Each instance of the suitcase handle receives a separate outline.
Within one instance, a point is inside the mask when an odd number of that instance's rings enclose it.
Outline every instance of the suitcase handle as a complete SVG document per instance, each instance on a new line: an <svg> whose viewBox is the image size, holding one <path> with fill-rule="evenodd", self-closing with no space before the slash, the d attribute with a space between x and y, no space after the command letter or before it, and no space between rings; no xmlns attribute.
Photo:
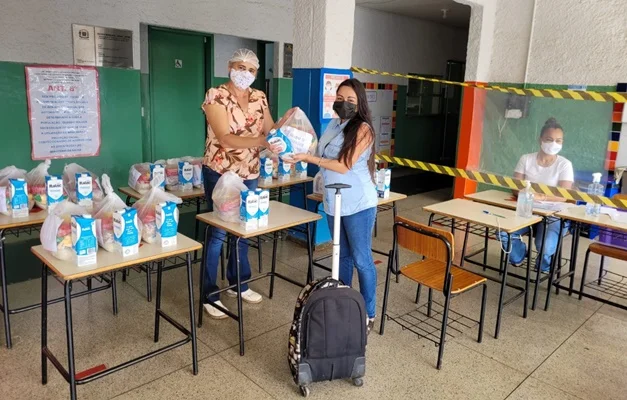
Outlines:
<svg viewBox="0 0 627 400"><path fill-rule="evenodd" d="M339 194L342 188L343 189L347 189L352 187L351 185L339 183L335 183L337 184L330 184L325 186L325 188L330 189L334 189L336 190L336 194Z"/></svg>

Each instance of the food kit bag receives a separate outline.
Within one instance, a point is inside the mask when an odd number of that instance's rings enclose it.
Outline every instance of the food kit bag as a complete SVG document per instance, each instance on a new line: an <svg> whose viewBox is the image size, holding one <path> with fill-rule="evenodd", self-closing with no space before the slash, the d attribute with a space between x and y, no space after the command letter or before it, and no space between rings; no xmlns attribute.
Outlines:
<svg viewBox="0 0 627 400"><path fill-rule="evenodd" d="M65 190L71 201L76 203L80 200L77 191L77 174L81 174L88 173L92 179L92 200L95 202L101 201L104 196L102 189L99 182L98 176L90 172L81 166L75 163L71 163L64 167L63 180Z"/></svg>
<svg viewBox="0 0 627 400"><path fill-rule="evenodd" d="M315 175L313 183L313 193L320 194L324 196L325 192L325 185L323 175L321 171L320 171Z"/></svg>
<svg viewBox="0 0 627 400"><path fill-rule="evenodd" d="M24 180L26 183L26 171L15 167L16 166L9 166L0 170L0 213L11 216L13 214L12 205L12 194L11 187L12 185L11 180ZM33 208L34 202L31 195L27 194L28 199L27 206L29 210Z"/></svg>
<svg viewBox="0 0 627 400"><path fill-rule="evenodd" d="M269 132L267 139L268 143L274 146L278 147L278 154L281 158L285 158L289 159L292 154L306 153L311 154L315 152L317 145L317 136L315 131L304 111L297 107L288 111L281 120L277 123L276 127Z"/></svg>
<svg viewBox="0 0 627 400"><path fill-rule="evenodd" d="M228 171L221 176L215 186L212 196L214 210L223 221L230 222L239 223L240 219L240 200L241 192L248 190L241 177L232 171Z"/></svg>
<svg viewBox="0 0 627 400"><path fill-rule="evenodd" d="M96 236L100 246L109 252L115 252L117 249L114 233L113 217L115 212L123 210L127 208L125 202L117 195L113 189L108 175L102 174L102 187L106 196L100 201L94 203L94 213L93 217L96 221Z"/></svg>
<svg viewBox="0 0 627 400"><path fill-rule="evenodd" d="M152 188L140 199L132 205L137 211L139 220L142 226L141 229L142 239L148 243L155 243L157 240L157 231L156 216L155 212L157 205L168 202L172 202L177 204L181 204L182 200L174 195L170 193L165 192L160 186L161 181L158 179L154 179L151 183Z"/></svg>
<svg viewBox="0 0 627 400"><path fill-rule="evenodd" d="M47 209L48 202L47 202L46 179L51 162L50 160L45 160L25 175L28 186L28 191L33 200L35 205L44 210Z"/></svg>
<svg viewBox="0 0 627 400"><path fill-rule="evenodd" d="M44 221L40 233L40 239L44 249L52 253L52 255L61 260L72 260L75 254L73 250L71 220L73 215L83 215L87 214L86 209L67 200L63 200L54 207Z"/></svg>

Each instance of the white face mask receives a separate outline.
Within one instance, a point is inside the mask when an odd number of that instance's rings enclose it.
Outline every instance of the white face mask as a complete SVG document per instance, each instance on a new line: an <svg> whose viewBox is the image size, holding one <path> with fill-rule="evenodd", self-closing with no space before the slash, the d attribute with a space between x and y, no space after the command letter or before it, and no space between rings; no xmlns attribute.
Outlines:
<svg viewBox="0 0 627 400"><path fill-rule="evenodd" d="M556 155L560 152L562 148L562 144L561 144L554 142L542 142L541 144L541 148L544 153L548 155Z"/></svg>
<svg viewBox="0 0 627 400"><path fill-rule="evenodd" d="M230 79L236 87L242 90L248 89L255 80L255 76L251 72L239 70L231 69L230 74Z"/></svg>

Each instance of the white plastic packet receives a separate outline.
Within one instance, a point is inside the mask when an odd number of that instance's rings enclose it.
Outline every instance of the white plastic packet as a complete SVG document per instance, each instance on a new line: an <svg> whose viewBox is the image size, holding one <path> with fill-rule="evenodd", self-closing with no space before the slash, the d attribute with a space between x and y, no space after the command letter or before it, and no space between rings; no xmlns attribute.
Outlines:
<svg viewBox="0 0 627 400"><path fill-rule="evenodd" d="M72 248L72 238L71 219L72 215L83 215L88 214L86 209L73 203L68 200L64 200L58 203L45 219L40 232L40 239L44 249L52 253L52 255L61 260L72 260L75 254Z"/></svg>
<svg viewBox="0 0 627 400"><path fill-rule="evenodd" d="M141 222L141 229L142 239L148 243L154 243L157 239L157 230L155 210L158 204L170 201L179 204L183 203L181 199L170 193L165 192L160 186L161 180L157 179L154 179L150 182L152 187L143 197L133 204L133 208L137 209L139 221Z"/></svg>
<svg viewBox="0 0 627 400"><path fill-rule="evenodd" d="M51 160L45 160L25 175L28 186L29 197L32 197L35 205L44 210L47 209L48 203L46 187L46 176L49 176L48 171L51 164Z"/></svg>
<svg viewBox="0 0 627 400"><path fill-rule="evenodd" d="M317 146L317 135L311 123L307 117L304 111L297 107L289 110L269 133L267 139L268 143L279 148L278 154L281 158L290 159L290 155L304 153L314 154Z"/></svg>
<svg viewBox="0 0 627 400"><path fill-rule="evenodd" d="M232 171L228 171L220 177L212 193L212 199L214 207L214 210L223 221L236 223L240 221L240 200L241 192L248 189L246 185L243 182L242 178Z"/></svg>
<svg viewBox="0 0 627 400"><path fill-rule="evenodd" d="M76 187L76 174L89 173L92 178L92 193L94 202L101 201L104 195L97 175L87 170L81 166L75 163L71 163L64 167L63 178L64 187L71 201L76 202L78 201Z"/></svg>
<svg viewBox="0 0 627 400"><path fill-rule="evenodd" d="M94 213L93 217L96 221L96 236L100 246L109 252L115 252L117 248L115 240L113 224L113 214L117 211L123 210L127 208L125 203L114 191L109 178L108 174L102 174L102 185L105 196L102 200L94 203Z"/></svg>
<svg viewBox="0 0 627 400"><path fill-rule="evenodd" d="M13 179L24 179L26 182L26 170L20 169L14 166L8 166L0 170L0 188L6 188L1 190L0 197L0 213L7 215L11 215L12 210L11 207L10 180ZM34 205L33 196L28 193L28 210L32 209Z"/></svg>
<svg viewBox="0 0 627 400"><path fill-rule="evenodd" d="M325 192L325 185L323 175L321 171L318 171L314 178L313 185L313 193L320 194L324 196Z"/></svg>

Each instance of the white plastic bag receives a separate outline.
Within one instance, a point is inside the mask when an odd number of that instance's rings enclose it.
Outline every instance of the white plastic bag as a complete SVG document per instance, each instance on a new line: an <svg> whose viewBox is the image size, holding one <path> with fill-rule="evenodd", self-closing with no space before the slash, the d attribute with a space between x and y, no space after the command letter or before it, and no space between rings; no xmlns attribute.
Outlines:
<svg viewBox="0 0 627 400"><path fill-rule="evenodd" d="M283 159L289 160L291 155L302 153L313 154L317 146L317 135L311 123L304 112L300 108L296 107L289 110L269 133L267 139L270 144L278 148L278 155Z"/></svg>
<svg viewBox="0 0 627 400"><path fill-rule="evenodd" d="M314 178L313 185L313 193L320 194L324 196L325 192L325 185L323 175L321 171L318 171Z"/></svg>
<svg viewBox="0 0 627 400"><path fill-rule="evenodd" d="M85 208L72 203L68 200L64 200L56 205L44 221L40 233L40 239L44 249L52 253L52 255L61 260L72 260L75 254L72 248L71 225L71 219L72 215L82 215L87 214Z"/></svg>
<svg viewBox="0 0 627 400"><path fill-rule="evenodd" d="M49 176L48 171L51 164L51 160L46 160L26 174L26 180L28 185L29 199L32 197L34 204L43 210L47 210L46 176Z"/></svg>
<svg viewBox="0 0 627 400"><path fill-rule="evenodd" d="M151 186L150 185L151 176L150 163L141 163L130 166L129 174L128 183L130 187L138 192L138 193L143 194L150 190ZM103 176L103 182L104 180L104 174ZM104 181L102 184L104 185Z"/></svg>
<svg viewBox="0 0 627 400"><path fill-rule="evenodd" d="M157 239L157 231L155 209L158 204L169 201L179 204L183 201L174 195L166 192L159 186L162 181L155 179L151 183L152 187L143 197L133 204L133 208L137 209L138 214L138 218L141 223L141 229L142 239L148 243L154 243Z"/></svg>
<svg viewBox="0 0 627 400"><path fill-rule="evenodd" d="M243 182L242 178L232 171L228 171L220 177L212 193L212 199L214 207L214 210L223 221L236 223L239 222L240 210L240 200L241 192L248 189Z"/></svg>
<svg viewBox="0 0 627 400"><path fill-rule="evenodd" d="M67 192L71 201L75 202L77 201L76 188L76 174L81 173L88 173L92 176L93 202L101 201L104 196L99 181L98 176L75 163L71 163L64 167L63 176L63 182L65 191Z"/></svg>
<svg viewBox="0 0 627 400"><path fill-rule="evenodd" d="M0 170L0 187L7 188L3 190L4 196L0 196L0 213L7 215L11 215L11 198L9 186L10 186L10 179L22 179L26 180L26 170L20 169L14 166L8 166ZM33 198L29 192L28 197L28 206L29 210L33 208L34 204Z"/></svg>
<svg viewBox="0 0 627 400"><path fill-rule="evenodd" d="M93 217L96 221L96 235L100 246L109 252L115 252L117 248L114 235L113 220L113 214L117 211L123 210L127 208L125 202L117 195L113 189L109 178L107 174L102 174L102 185L105 196L101 201L94 203L94 213Z"/></svg>

